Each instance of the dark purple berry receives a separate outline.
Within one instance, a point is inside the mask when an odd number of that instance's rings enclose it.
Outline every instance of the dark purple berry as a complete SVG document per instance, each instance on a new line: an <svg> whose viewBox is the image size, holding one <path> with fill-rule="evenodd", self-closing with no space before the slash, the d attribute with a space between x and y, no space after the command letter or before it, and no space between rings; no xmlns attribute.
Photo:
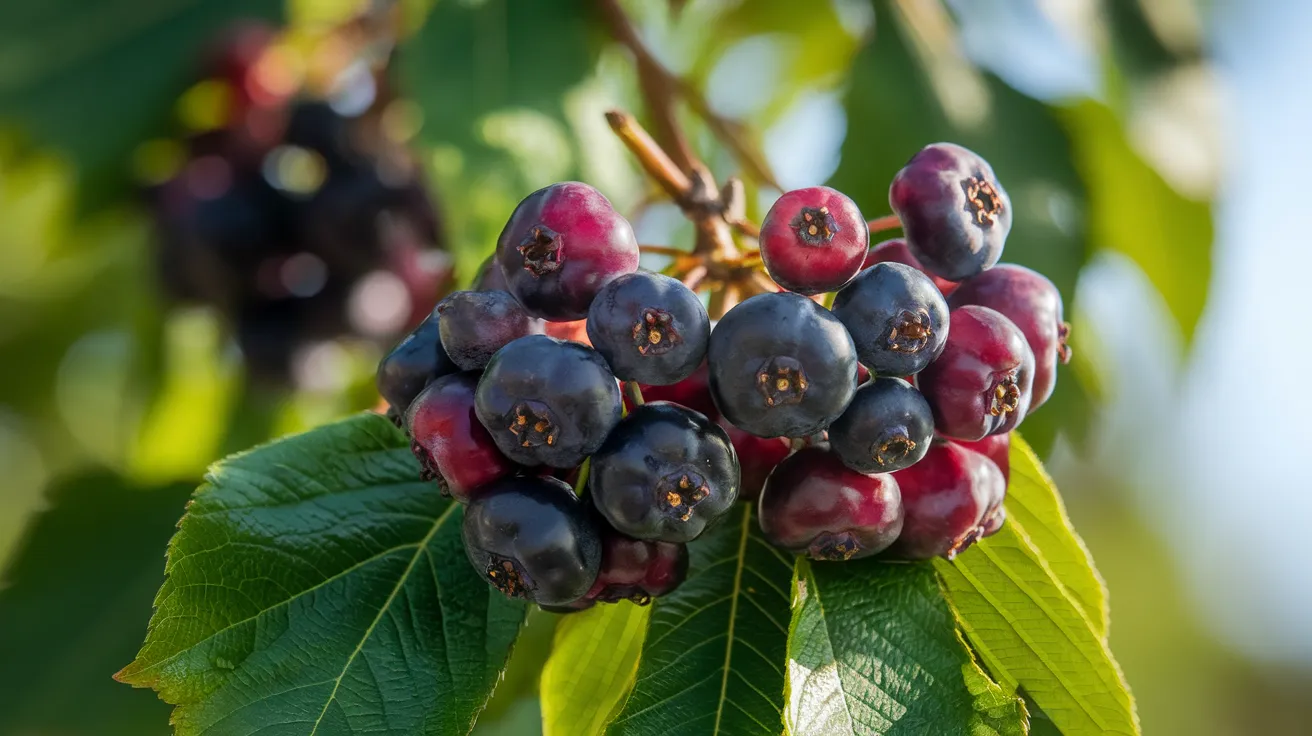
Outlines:
<svg viewBox="0 0 1312 736"><path fill-rule="evenodd" d="M405 425L412 437L412 448L426 475L437 480L451 496L463 503L484 486L514 473L517 468L498 449L492 437L477 419L475 411L475 391L480 377L477 373L467 372L444 376L434 381L411 403L406 415Z"/></svg>
<svg viewBox="0 0 1312 736"><path fill-rule="evenodd" d="M769 476L760 498L760 526L766 538L778 547L819 560L845 560L873 555L892 545L903 527L903 511L897 483L891 474L869 475L850 470L835 454L810 446L800 450L781 462Z"/></svg>
<svg viewBox="0 0 1312 736"><path fill-rule="evenodd" d="M599 448L621 417L621 402L618 384L602 357L589 347L540 335L531 335L511 342L495 354L483 374L476 391L476 409L479 420L488 430L502 452L513 461L526 465L548 465L559 468L573 468Z"/></svg>
<svg viewBox="0 0 1312 736"><path fill-rule="evenodd" d="M709 356L711 393L721 414L735 426L762 437L805 437L821 431L840 415L852 398L856 385L857 364L854 344L841 323L827 309L798 294L782 292L756 295L735 306L721 319L711 334Z"/></svg>
<svg viewBox="0 0 1312 736"><path fill-rule="evenodd" d="M836 290L845 284L861 269L869 243L869 231L864 217L854 202L845 195L829 187L819 186L785 192L772 206L762 223L759 241L761 257L769 275L785 289L809 295Z"/></svg>
<svg viewBox="0 0 1312 736"><path fill-rule="evenodd" d="M531 194L518 205L498 239L496 257L511 293L534 315L554 321L583 319L596 293L610 281L637 268L639 249L631 226L596 189L578 182L564 182L547 187Z"/></svg>
<svg viewBox="0 0 1312 736"><path fill-rule="evenodd" d="M949 301L952 308L972 304L994 309L1012 321L1023 333L1035 357L1035 367L1030 412L1048 400L1055 386L1057 365L1069 361L1071 352L1067 344L1070 327L1063 319L1063 305L1061 295L1051 281L1041 274L1023 266L1003 263L963 282Z"/></svg>
<svg viewBox="0 0 1312 736"><path fill-rule="evenodd" d="M463 370L482 370L498 350L513 340L532 334L542 334L543 322L527 313L521 305L506 291L459 291L448 296L437 305L436 310L441 316L440 332L442 345L452 360Z"/></svg>
<svg viewBox="0 0 1312 736"><path fill-rule="evenodd" d="M951 329L943 354L917 377L917 385L933 409L937 432L952 438L973 441L1014 430L1026 414L1030 404L1035 362L1033 354L1020 330L1003 315L986 307L968 305L952 310Z"/></svg>
<svg viewBox="0 0 1312 736"><path fill-rule="evenodd" d="M906 381L896 378L876 378L859 388L847 410L829 428L829 439L832 451L851 469L863 473L885 473L903 469L917 462L928 452L934 431L934 420L931 408L922 395Z"/></svg>
<svg viewBox="0 0 1312 736"><path fill-rule="evenodd" d="M588 311L587 331L591 344L607 361L618 378L649 384L667 385L677 383L690 376L705 359L710 331L709 317L699 297L678 280L659 274L641 271L617 277L600 290Z"/></svg>
<svg viewBox="0 0 1312 736"><path fill-rule="evenodd" d="M417 395L434 379L460 370L445 352L440 341L440 316L434 311L380 361L376 376L377 385L380 395L399 413L403 414Z"/></svg>
<svg viewBox="0 0 1312 736"><path fill-rule="evenodd" d="M565 606L583 597L595 583L600 568L602 552L601 532L595 519L569 486L557 479L540 477L516 477L502 480L480 492L467 507L463 522L462 535L467 555L475 570L496 589L511 598L521 598L549 606Z"/></svg>
<svg viewBox="0 0 1312 736"><path fill-rule="evenodd" d="M928 271L912 253L903 238L894 238L882 242L872 247L868 252L863 265L863 270L872 266L877 263L889 262L905 264L929 276L941 293L946 297L950 296L957 287L959 283L944 279Z"/></svg>
<svg viewBox="0 0 1312 736"><path fill-rule="evenodd" d="M673 403L648 403L627 414L591 459L589 487L594 504L614 529L633 538L680 543L690 541L731 508L738 494L740 466L726 433L703 415Z"/></svg>
<svg viewBox="0 0 1312 736"><path fill-rule="evenodd" d="M483 291L492 290L509 291L507 283L494 254L483 261L480 266L479 271L472 284L471 289Z"/></svg>
<svg viewBox="0 0 1312 736"><path fill-rule="evenodd" d="M850 283L838 292L833 303L833 312L852 336L860 361L876 375L901 377L918 373L940 354L948 337L949 319L947 302L929 277L913 268L899 263L878 263L863 271Z"/></svg>
<svg viewBox="0 0 1312 736"><path fill-rule="evenodd" d="M903 559L927 559L940 556L950 559L970 546L980 537L985 514L1005 493L1005 482L996 465L986 457L951 442L935 442L929 453L918 463L894 474L901 492L905 518L901 534L889 552L891 556Z"/></svg>
<svg viewBox="0 0 1312 736"><path fill-rule="evenodd" d="M938 143L923 148L896 175L890 187L889 202L901 220L909 249L929 271L951 281L958 281L978 274L994 265L1000 258L1012 221L1011 202L986 161L972 151L950 143Z"/></svg>
<svg viewBox="0 0 1312 736"><path fill-rule="evenodd" d="M687 575L688 557L686 546L669 542L638 540L610 530L603 534L603 552L600 572L587 598L601 602L616 603L622 600L629 600L639 605L646 605L651 599L671 592L683 582Z"/></svg>

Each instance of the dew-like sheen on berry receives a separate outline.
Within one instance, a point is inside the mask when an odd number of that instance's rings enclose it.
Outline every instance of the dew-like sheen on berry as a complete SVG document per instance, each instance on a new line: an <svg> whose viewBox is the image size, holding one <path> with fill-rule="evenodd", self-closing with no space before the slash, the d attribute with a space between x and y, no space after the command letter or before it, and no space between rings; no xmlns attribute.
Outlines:
<svg viewBox="0 0 1312 736"><path fill-rule="evenodd" d="M828 436L833 451L850 469L863 473L885 473L903 469L919 461L928 451L934 432L934 420L931 408L923 396L906 381L896 378L875 378L859 388L847 410L831 425Z"/></svg>
<svg viewBox="0 0 1312 736"><path fill-rule="evenodd" d="M929 277L912 267L900 263L884 262L867 268L836 294L832 308L833 314L850 333L861 363L876 375L902 377L918 373L938 357L947 341L950 324L947 302Z"/></svg>
<svg viewBox="0 0 1312 736"><path fill-rule="evenodd" d="M607 361L618 378L649 384L665 385L678 383L692 374L705 358L710 331L709 317L699 297L678 280L660 274L641 271L620 276L603 287L592 303L587 317L587 331L591 344Z"/></svg>
<svg viewBox="0 0 1312 736"><path fill-rule="evenodd" d="M601 532L592 516L570 487L559 480L543 477L516 477L499 481L476 496L465 511L462 534L467 557L479 576L508 597L525 599L549 606L565 606L583 597L595 583L600 569L602 553Z"/></svg>
<svg viewBox="0 0 1312 736"><path fill-rule="evenodd" d="M511 342L495 354L486 369L476 391L476 410L479 419L508 458L525 465L548 465L560 468L574 467L599 448L621 417L621 400L617 382L606 363L596 351L586 346L541 335L530 335Z"/></svg>
<svg viewBox="0 0 1312 736"><path fill-rule="evenodd" d="M823 430L844 411L855 391L857 370L856 351L851 337L834 315L810 299L794 293L784 292L755 295L731 309L711 332L709 355L711 393L722 415L739 428L762 437L805 437Z"/></svg>
<svg viewBox="0 0 1312 736"><path fill-rule="evenodd" d="M736 454L724 430L701 414L674 404L657 402L641 405L624 418L590 460L589 491L594 504L614 529L634 538L682 543L696 538L710 524L729 510L738 495L739 467Z"/></svg>

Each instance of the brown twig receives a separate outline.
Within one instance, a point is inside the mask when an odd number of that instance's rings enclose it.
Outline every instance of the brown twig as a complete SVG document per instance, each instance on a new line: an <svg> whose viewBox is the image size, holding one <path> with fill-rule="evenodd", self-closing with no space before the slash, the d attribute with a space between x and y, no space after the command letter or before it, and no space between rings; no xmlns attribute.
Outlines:
<svg viewBox="0 0 1312 736"><path fill-rule="evenodd" d="M682 249L672 247L651 245L639 245L640 253L647 254L667 256L673 258L683 257L689 255L689 251Z"/></svg>
<svg viewBox="0 0 1312 736"><path fill-rule="evenodd" d="M698 264L690 269L682 275L681 280L687 288L695 292L702 286L708 274L709 270L705 264Z"/></svg>
<svg viewBox="0 0 1312 736"><path fill-rule="evenodd" d="M678 204L684 199L692 188L692 181L638 123L630 114L617 110L611 110L606 113L607 122L621 140L638 159L641 166L666 192Z"/></svg>
<svg viewBox="0 0 1312 736"><path fill-rule="evenodd" d="M896 214L891 214L868 221L868 228L872 234L878 232L896 229L901 229L902 223Z"/></svg>

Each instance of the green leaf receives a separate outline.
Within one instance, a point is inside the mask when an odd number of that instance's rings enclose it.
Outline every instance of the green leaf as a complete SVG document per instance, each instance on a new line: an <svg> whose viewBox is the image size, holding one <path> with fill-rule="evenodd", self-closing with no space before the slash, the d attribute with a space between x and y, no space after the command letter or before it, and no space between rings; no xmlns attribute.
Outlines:
<svg viewBox="0 0 1312 736"><path fill-rule="evenodd" d="M1081 542L1071 528L1060 500L1033 453L1017 434L1012 436L1011 475L1007 504L1008 520L1001 531L950 562L936 560L934 564L963 631L989 671L1008 691L1019 688L1043 710L1063 734L1140 734L1134 701L1106 642L1105 594Z"/></svg>
<svg viewBox="0 0 1312 736"><path fill-rule="evenodd" d="M200 52L217 31L237 19L281 19L283 3L254 0L165 0L145 4L116 0L53 0L37 3L4 3L0 14L0 124L15 124L41 144L53 146L71 155L82 177L84 204L94 207L130 193L128 158L137 143L169 129L171 107L196 74Z"/></svg>
<svg viewBox="0 0 1312 736"><path fill-rule="evenodd" d="M761 535L749 503L690 545L689 577L677 591L652 603L651 619L632 694L608 734L758 734L776 736L781 732L789 602L793 560L768 544Z"/></svg>
<svg viewBox="0 0 1312 736"><path fill-rule="evenodd" d="M217 465L197 492L169 548L165 582L156 599L156 610L138 658L116 675L122 682L155 688L164 700L178 706L172 718L179 735L249 733L274 723L297 725L298 733L335 734L381 731L398 734L465 733L491 693L524 617L524 606L498 595L468 566L460 539L461 506L440 496L434 484L422 482L404 434L383 417L367 413L233 457Z"/></svg>
<svg viewBox="0 0 1312 736"><path fill-rule="evenodd" d="M1075 145L1073 154L1088 185L1091 232L1094 243L1120 252L1136 262L1163 297L1186 340L1191 338L1206 302L1211 272L1211 246L1213 239L1213 220L1208 202L1190 200L1177 192L1131 148L1122 125L1107 106L1087 100L1063 111L1063 118Z"/></svg>
<svg viewBox="0 0 1312 736"><path fill-rule="evenodd" d="M541 700L544 736L592 736L603 732L608 721L623 701L634 682L651 610L648 606L638 606L626 601L615 605L599 605L586 611L565 616L558 625L552 653L542 673Z"/></svg>
<svg viewBox="0 0 1312 736"><path fill-rule="evenodd" d="M930 565L888 563L870 559L840 564L811 562L799 558L795 574L793 616L789 637L786 721L792 736L814 736L977 733L1019 736L1027 732L1027 714L1022 701L987 678L962 641Z"/></svg>
<svg viewBox="0 0 1312 736"><path fill-rule="evenodd" d="M112 473L94 473L59 483L46 497L50 508L35 519L11 563L0 577L0 648L6 663L0 670L0 734L47 733L90 736L112 732L149 736L169 734L168 707L150 694L117 686L107 675L133 654L142 621L149 615L152 597L161 579L160 554L176 526L191 489L182 485L143 489Z"/></svg>

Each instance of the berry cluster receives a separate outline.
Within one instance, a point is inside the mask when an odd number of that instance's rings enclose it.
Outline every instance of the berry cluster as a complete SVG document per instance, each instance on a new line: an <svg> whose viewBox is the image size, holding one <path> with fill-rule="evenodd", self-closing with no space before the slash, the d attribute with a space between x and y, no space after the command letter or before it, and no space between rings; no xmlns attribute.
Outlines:
<svg viewBox="0 0 1312 736"><path fill-rule="evenodd" d="M411 157L382 123L385 103L378 81L367 75L322 100L302 89L271 28L244 26L224 34L187 99L211 101L207 125L187 136L184 158L172 176L147 191L160 235L159 262L164 286L177 299L213 305L229 319L249 367L257 375L279 382L286 378L293 354L299 347L349 334L388 339L423 317L450 276L449 259L432 249L441 242L438 216Z"/></svg>
<svg viewBox="0 0 1312 736"><path fill-rule="evenodd" d="M997 262L1011 220L1010 202L985 161L963 148L940 143L919 152L895 178L889 197L907 237L869 247L869 226L851 199L825 186L784 193L761 225L759 261L771 287L729 308L713 324L701 297L679 279L637 269L640 252L631 227L599 192L581 183L556 184L529 195L513 213L472 291L453 293L379 365L378 387L410 435L424 473L467 508L462 535L471 564L499 591L562 612L625 599L642 603L672 590L686 575L687 544L717 522L739 499L758 504L761 531L775 546L820 560L844 560L882 553L900 559L948 558L1002 527L1007 480L1008 432L1051 395L1057 363L1068 359L1060 296L1049 280L1030 270Z"/></svg>

